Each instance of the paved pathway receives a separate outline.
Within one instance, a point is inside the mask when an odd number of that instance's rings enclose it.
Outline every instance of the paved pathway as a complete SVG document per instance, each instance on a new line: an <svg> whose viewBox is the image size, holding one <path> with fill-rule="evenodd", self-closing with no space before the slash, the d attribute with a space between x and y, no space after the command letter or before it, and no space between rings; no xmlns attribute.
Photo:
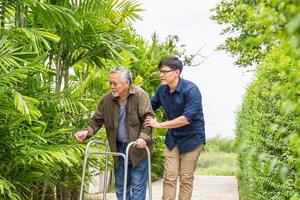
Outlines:
<svg viewBox="0 0 300 200"><path fill-rule="evenodd" d="M195 176L194 184L194 188L192 198L192 200L239 200L237 182L236 178L233 176ZM153 181L152 188L152 199L155 200L160 200L162 195L162 180L154 182ZM107 200L116 200L115 194L107 194ZM103 199L98 197L99 198L92 198L95 199Z"/></svg>

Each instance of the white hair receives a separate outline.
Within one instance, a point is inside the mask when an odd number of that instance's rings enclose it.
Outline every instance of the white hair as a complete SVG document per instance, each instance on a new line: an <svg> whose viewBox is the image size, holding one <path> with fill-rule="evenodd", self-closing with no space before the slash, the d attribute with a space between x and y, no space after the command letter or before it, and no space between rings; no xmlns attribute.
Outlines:
<svg viewBox="0 0 300 200"><path fill-rule="evenodd" d="M119 66L115 67L114 67L111 69L109 74L115 73L119 73L121 76L122 80L127 81L130 83L128 84L132 84L133 80L132 82L132 77L131 73L127 67Z"/></svg>

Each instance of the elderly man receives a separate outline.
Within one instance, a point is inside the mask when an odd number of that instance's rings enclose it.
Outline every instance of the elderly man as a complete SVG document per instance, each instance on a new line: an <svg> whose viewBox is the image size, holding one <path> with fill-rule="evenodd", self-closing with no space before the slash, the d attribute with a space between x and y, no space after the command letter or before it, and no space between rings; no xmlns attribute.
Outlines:
<svg viewBox="0 0 300 200"><path fill-rule="evenodd" d="M147 145L150 149L152 144L151 128L145 126L144 121L147 116L154 116L149 97L145 91L140 88L133 85L131 75L128 69L124 67L115 67L110 71L109 78L110 92L103 96L98 106L95 114L88 125L85 130L77 132L75 136L78 141L80 142L96 133L104 124L110 148L112 152L118 152L125 153L126 147L129 142L135 141L138 144L130 150L128 173L127 200L145 200L147 173L148 168L146 151L140 150ZM114 157L115 187L118 200L122 200L123 192L124 164L124 158Z"/></svg>

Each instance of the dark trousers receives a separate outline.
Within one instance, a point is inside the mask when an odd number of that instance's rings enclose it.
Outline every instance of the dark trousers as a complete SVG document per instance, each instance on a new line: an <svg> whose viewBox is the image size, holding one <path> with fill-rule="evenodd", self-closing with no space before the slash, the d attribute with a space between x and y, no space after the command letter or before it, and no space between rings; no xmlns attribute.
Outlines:
<svg viewBox="0 0 300 200"><path fill-rule="evenodd" d="M130 158L129 156L128 163L128 172L127 181L126 200L145 200L146 192L146 185L148 174L148 164L147 159L143 160L138 166L134 167L133 168L132 163ZM118 167L114 166L115 180L115 185L116 193L118 200L123 200L123 196L124 170L124 159L121 157L119 157L120 162ZM125 154L126 152L127 143L119 142L118 140L117 144L117 148L118 152L123 153Z"/></svg>

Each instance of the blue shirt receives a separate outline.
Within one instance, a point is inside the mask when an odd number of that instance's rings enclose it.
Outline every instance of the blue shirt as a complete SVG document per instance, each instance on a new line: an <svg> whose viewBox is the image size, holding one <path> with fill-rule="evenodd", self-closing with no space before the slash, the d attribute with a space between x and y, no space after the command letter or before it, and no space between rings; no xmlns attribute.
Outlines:
<svg viewBox="0 0 300 200"><path fill-rule="evenodd" d="M120 103L120 107L118 123L117 134L118 141L123 142L127 142L125 128L125 123L126 111L126 107L127 103L126 102L124 103Z"/></svg>
<svg viewBox="0 0 300 200"><path fill-rule="evenodd" d="M205 126L202 107L201 94L198 88L195 84L190 81L186 80L180 78L175 91L171 93L167 85L160 85L157 89L154 95L151 99L151 103L154 111L161 106L164 110L166 114L168 120L172 120L178 117L183 116L188 120L190 124L183 126L178 128L168 129L166 136L165 141L166 146L171 150L177 145L180 153L186 153L191 151L201 144L205 144Z"/></svg>

